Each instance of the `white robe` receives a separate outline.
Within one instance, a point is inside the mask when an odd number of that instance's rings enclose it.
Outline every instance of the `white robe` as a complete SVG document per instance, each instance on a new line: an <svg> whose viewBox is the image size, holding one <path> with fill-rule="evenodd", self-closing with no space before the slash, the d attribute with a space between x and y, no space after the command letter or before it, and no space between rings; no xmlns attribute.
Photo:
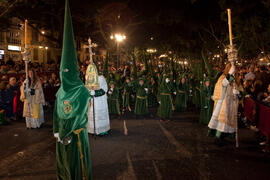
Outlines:
<svg viewBox="0 0 270 180"><path fill-rule="evenodd" d="M94 97L94 101L95 121L95 133L94 130L93 111L93 105L92 107L93 102L93 98L89 103L88 110L88 133L95 134L99 135L98 134L106 132L111 129L110 128L109 114L108 109L107 98L106 91L107 93L108 89L107 83L104 77L103 76L99 76L98 78L100 86L100 88L104 90L105 92L105 94L102 96L98 97Z"/></svg>
<svg viewBox="0 0 270 180"><path fill-rule="evenodd" d="M225 78L224 77L222 84L223 87L223 91L222 98L218 100L215 107L210 121L208 125L209 128L212 129L218 130L218 131L226 133L233 133L237 130L236 129L218 120L219 116L223 103L224 100L226 96L227 88L229 85L229 81Z"/></svg>

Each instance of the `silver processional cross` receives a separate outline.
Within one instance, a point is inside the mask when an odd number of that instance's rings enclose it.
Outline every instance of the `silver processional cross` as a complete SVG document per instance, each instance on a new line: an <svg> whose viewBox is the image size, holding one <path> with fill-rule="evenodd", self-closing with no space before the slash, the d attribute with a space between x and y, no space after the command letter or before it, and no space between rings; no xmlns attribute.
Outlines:
<svg viewBox="0 0 270 180"><path fill-rule="evenodd" d="M93 62L93 55L95 55L92 50L92 48L98 47L97 46L97 44L95 43L91 43L91 41L90 36L88 40L88 45L85 45L84 48L88 48L89 52L90 60L90 64L94 63Z"/></svg>

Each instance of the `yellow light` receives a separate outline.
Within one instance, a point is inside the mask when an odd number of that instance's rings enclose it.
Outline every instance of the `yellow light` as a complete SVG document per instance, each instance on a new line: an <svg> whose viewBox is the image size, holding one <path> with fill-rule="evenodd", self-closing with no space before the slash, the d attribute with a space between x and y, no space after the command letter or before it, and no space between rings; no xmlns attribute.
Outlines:
<svg viewBox="0 0 270 180"><path fill-rule="evenodd" d="M111 34L110 39L114 39L118 42L121 42L126 39L126 36L118 33L113 35L112 36Z"/></svg>
<svg viewBox="0 0 270 180"><path fill-rule="evenodd" d="M46 51L48 48L49 47L45 47Z"/></svg>
<svg viewBox="0 0 270 180"><path fill-rule="evenodd" d="M39 46L40 49L44 48L42 47L44 46Z"/></svg>
<svg viewBox="0 0 270 180"><path fill-rule="evenodd" d="M189 63L186 61L184 61L184 64L187 65Z"/></svg>
<svg viewBox="0 0 270 180"><path fill-rule="evenodd" d="M155 49L150 49L152 48L145 50L149 53L154 53L158 51Z"/></svg>
<svg viewBox="0 0 270 180"><path fill-rule="evenodd" d="M41 32L44 36L45 32L45 31L41 31Z"/></svg>

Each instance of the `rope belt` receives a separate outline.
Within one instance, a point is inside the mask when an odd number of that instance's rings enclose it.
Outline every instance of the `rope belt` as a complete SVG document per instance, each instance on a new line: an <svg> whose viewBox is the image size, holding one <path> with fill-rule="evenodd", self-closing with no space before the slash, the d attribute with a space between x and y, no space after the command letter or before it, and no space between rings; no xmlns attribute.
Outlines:
<svg viewBox="0 0 270 180"><path fill-rule="evenodd" d="M186 92L179 90L177 91L181 94L184 94Z"/></svg>
<svg viewBox="0 0 270 180"><path fill-rule="evenodd" d="M83 159L84 156L83 155L81 143L80 138L80 133L83 129L84 128L79 128L81 129L78 129L72 132L77 135L78 139L78 147L80 152L80 156L82 171L83 180L86 180L85 167Z"/></svg>
<svg viewBox="0 0 270 180"><path fill-rule="evenodd" d="M171 94L167 93L161 93L161 95L168 96L170 97L171 105L172 103L172 109L174 112L175 108L173 104Z"/></svg>
<svg viewBox="0 0 270 180"><path fill-rule="evenodd" d="M142 100L146 100L146 107L148 107L148 97L147 96L145 97L140 96L136 96L137 98Z"/></svg>

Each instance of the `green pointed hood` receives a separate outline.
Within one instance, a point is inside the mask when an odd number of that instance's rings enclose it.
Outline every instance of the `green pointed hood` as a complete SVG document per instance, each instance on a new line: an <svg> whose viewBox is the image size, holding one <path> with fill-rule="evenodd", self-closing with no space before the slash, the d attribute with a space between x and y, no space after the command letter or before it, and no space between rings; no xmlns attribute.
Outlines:
<svg viewBox="0 0 270 180"><path fill-rule="evenodd" d="M90 99L90 95L88 90L80 79L77 58L75 48L71 17L70 13L68 0L66 0L64 29L64 33L62 53L60 71L61 85L56 95L56 100L54 112L54 133L58 132L61 140L68 136L72 136L74 130L82 128L86 128L88 121L87 115L88 109L88 104Z"/></svg>
<svg viewBox="0 0 270 180"><path fill-rule="evenodd" d="M67 0L66 1L65 13L64 24L64 29L63 42L62 53L60 69L60 73L61 85L64 91L68 91L69 88L82 84L82 82L80 79L79 74L79 70L77 56L75 46L74 36L73 31L72 22L69 5L69 1Z"/></svg>

